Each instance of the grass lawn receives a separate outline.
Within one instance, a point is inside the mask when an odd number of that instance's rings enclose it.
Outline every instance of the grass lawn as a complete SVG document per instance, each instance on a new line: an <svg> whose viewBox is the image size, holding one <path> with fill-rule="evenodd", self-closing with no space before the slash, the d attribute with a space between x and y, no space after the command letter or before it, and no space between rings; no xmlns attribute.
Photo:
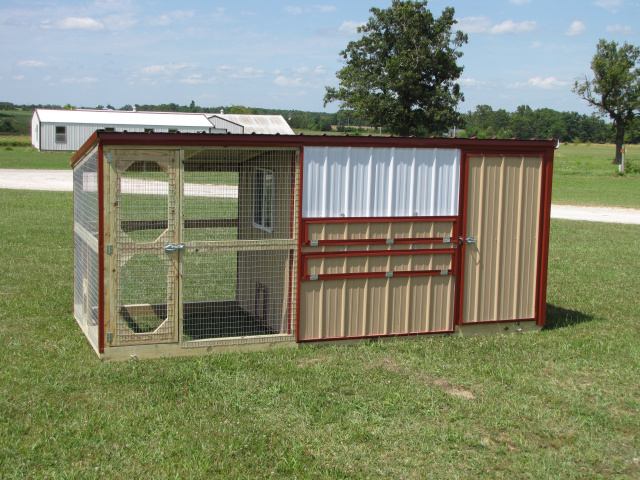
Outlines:
<svg viewBox="0 0 640 480"><path fill-rule="evenodd" d="M73 152L41 152L32 147L18 146L0 146L0 169L38 169L67 170L71 169L70 160L73 155Z"/></svg>
<svg viewBox="0 0 640 480"><path fill-rule="evenodd" d="M364 478L630 478L640 478L640 341L640 255L640 227L552 220L548 297L549 329L537 334L502 337L454 338L423 337L344 348L313 348L120 363L99 363L72 316L72 193L0 190L0 231L5 232L0 248L0 345L0 478ZM624 252L611 238L625 238Z"/></svg>

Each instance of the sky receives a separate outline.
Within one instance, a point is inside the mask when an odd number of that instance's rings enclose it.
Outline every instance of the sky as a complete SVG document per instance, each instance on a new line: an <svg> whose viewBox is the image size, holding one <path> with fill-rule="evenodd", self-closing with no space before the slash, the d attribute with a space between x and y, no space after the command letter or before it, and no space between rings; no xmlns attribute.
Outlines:
<svg viewBox="0 0 640 480"><path fill-rule="evenodd" d="M388 8L392 0L243 1L219 2L208 0L171 1L167 0L0 0L0 100L20 104L52 104L90 107L172 103L188 106L192 100L199 106L241 105L250 107L335 112L339 103L322 104L326 86L338 86L335 74L343 65L339 54L350 41L358 39L357 27L369 20L371 7ZM483 104L512 111L521 105L590 114L594 110L570 91L575 81L591 76L590 63L600 38L640 46L640 0L430 0L427 7L438 17L446 6L455 8L456 28L468 34L468 43L461 48L464 70L459 80L465 98L458 111L468 112Z"/></svg>

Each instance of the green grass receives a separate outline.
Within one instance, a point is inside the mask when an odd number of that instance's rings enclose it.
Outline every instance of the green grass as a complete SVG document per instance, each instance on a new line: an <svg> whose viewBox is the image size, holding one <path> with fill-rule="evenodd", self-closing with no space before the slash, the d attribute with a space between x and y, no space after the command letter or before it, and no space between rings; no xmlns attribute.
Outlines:
<svg viewBox="0 0 640 480"><path fill-rule="evenodd" d="M640 208L640 175L636 174L619 175L617 166L612 163L615 153L615 145L580 144L560 145L554 156L554 175L552 191L552 203L563 204ZM627 145L626 159L632 162L640 163L640 145Z"/></svg>
<svg viewBox="0 0 640 480"><path fill-rule="evenodd" d="M16 146L0 146L0 169L41 169L64 170L71 169L70 162L73 153L69 152L41 152L32 147Z"/></svg>
<svg viewBox="0 0 640 480"><path fill-rule="evenodd" d="M88 479L95 478L489 478L640 478L640 396L637 379L640 368L640 251L640 227L552 220L548 297L551 328L538 334L502 337L448 338L423 337L344 348L315 348L104 364L98 361L72 317L72 193L0 190L0 231L5 233L0 244L0 365L0 478ZM610 238L624 238L624 250Z"/></svg>

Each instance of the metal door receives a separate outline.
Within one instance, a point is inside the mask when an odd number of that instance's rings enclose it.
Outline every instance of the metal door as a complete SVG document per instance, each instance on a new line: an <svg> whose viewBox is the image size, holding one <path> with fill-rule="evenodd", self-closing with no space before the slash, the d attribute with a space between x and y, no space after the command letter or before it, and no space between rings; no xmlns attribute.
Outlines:
<svg viewBox="0 0 640 480"><path fill-rule="evenodd" d="M504 156L479 156L467 157L467 186L465 212L466 219L463 223L462 307L461 324L493 321L530 320L535 318L538 266L542 165L542 157Z"/></svg>

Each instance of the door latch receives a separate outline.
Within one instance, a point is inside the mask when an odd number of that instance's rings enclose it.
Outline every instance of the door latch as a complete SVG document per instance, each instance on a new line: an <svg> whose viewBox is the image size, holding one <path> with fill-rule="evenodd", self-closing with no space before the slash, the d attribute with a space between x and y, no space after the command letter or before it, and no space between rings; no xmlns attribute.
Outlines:
<svg viewBox="0 0 640 480"><path fill-rule="evenodd" d="M166 244L164 248L167 253L170 253L175 252L181 250L185 247L184 243L179 243L181 244Z"/></svg>
<svg viewBox="0 0 640 480"><path fill-rule="evenodd" d="M471 244L472 244L476 243L476 239L474 237L470 236L469 236L467 237L466 238L466 243Z"/></svg>

